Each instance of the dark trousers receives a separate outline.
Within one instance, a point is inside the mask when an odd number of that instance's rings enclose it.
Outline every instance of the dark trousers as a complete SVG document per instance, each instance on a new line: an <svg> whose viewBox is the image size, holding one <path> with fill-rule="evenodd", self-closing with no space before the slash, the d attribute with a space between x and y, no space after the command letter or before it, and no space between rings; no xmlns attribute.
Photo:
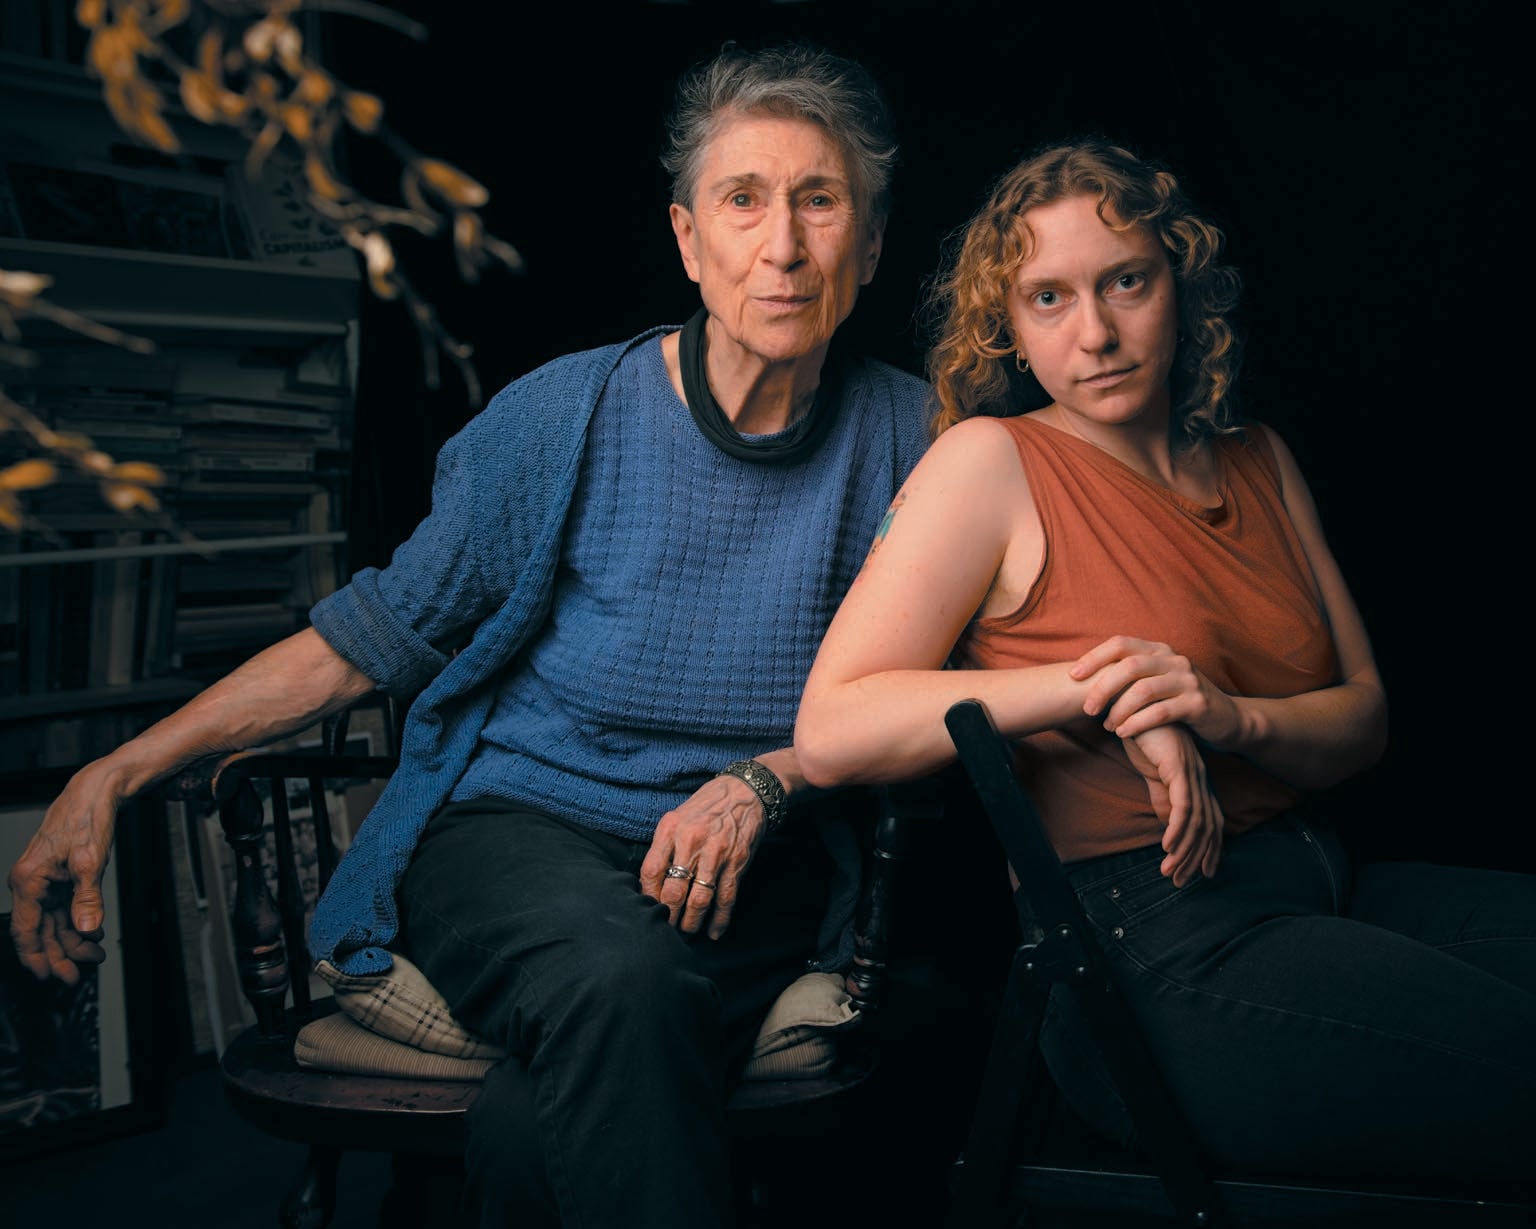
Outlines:
<svg viewBox="0 0 1536 1229"><path fill-rule="evenodd" d="M1529 1176L1536 1141L1536 876L1417 863L1350 864L1332 829L1289 814L1229 841L1216 876L1178 888L1158 873L1161 849L1145 849L1071 865L1067 871L1117 978L1201 1144L1218 1164L1277 1173L1522 1179ZM1045 1043L1053 1071L1082 1116L1124 1141L1128 1127L1123 1108L1083 1044L1074 1003L1058 988L1048 1011Z"/></svg>
<svg viewBox="0 0 1536 1229"><path fill-rule="evenodd" d="M761 846L745 877L731 926L720 940L684 937L668 923L666 909L639 891L637 873L648 846L491 800L449 804L429 823L401 887L402 931L408 952L466 1025L512 1054L492 1070L469 1117L467 1198L476 1226L715 1229L731 1224L731 1174L723 1107L730 1080L745 1062L761 1020L780 992L806 968L825 909L829 858L814 835Z"/></svg>

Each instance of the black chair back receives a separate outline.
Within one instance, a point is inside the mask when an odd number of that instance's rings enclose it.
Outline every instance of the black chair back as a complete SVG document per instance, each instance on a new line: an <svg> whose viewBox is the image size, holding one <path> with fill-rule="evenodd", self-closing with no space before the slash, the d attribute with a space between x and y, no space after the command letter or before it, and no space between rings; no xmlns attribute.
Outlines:
<svg viewBox="0 0 1536 1229"><path fill-rule="evenodd" d="M1016 1224L1020 1214L1047 1209L1159 1218L1201 1228L1233 1225L1536 1226L1536 1203L1508 1198L1508 1192L1446 1191L1405 1184L1343 1184L1217 1173L1202 1154L1123 998L1031 799L1017 781L1011 749L981 703L969 699L951 707L945 721L965 773L1019 880L1015 897L1023 938L1012 959L982 1085L963 1155L954 1169L949 1229L975 1229ZM1038 1046L1047 999L1056 985L1073 994L1077 1008L1128 1111L1139 1150L1132 1152L1096 1139L1073 1154L1043 1147L1049 1130L1030 1116L1060 1105Z"/></svg>

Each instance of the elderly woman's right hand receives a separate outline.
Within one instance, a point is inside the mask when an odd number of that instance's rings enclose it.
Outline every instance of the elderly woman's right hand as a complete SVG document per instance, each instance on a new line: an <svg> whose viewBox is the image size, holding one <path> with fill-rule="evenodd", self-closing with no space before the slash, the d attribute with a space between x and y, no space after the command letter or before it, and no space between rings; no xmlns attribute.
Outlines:
<svg viewBox="0 0 1536 1229"><path fill-rule="evenodd" d="M21 964L42 981L53 976L70 985L78 981L82 964L103 962L106 953L102 946L104 910L101 886L115 827L118 799L106 781L108 775L99 760L77 772L45 814L44 820L8 876L12 900L10 930Z"/></svg>
<svg viewBox="0 0 1536 1229"><path fill-rule="evenodd" d="M1172 878L1176 886L1183 887L1198 872L1209 878L1215 874L1221 855L1223 818L1220 807L1209 788L1203 761L1193 736L1180 725L1161 726L1121 741L1132 765L1146 780L1154 809L1166 825L1162 846L1166 855L1160 867L1163 874Z"/></svg>

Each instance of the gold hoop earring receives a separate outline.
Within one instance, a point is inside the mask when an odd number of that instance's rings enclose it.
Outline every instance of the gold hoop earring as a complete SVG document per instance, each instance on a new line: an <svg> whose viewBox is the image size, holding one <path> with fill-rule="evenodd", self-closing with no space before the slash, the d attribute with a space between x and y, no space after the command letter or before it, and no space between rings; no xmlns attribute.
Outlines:
<svg viewBox="0 0 1536 1229"><path fill-rule="evenodd" d="M1015 356L1015 365L1017 370L1021 373L1027 373L1030 368L1029 361L1023 356L1022 351L1016 351Z"/></svg>

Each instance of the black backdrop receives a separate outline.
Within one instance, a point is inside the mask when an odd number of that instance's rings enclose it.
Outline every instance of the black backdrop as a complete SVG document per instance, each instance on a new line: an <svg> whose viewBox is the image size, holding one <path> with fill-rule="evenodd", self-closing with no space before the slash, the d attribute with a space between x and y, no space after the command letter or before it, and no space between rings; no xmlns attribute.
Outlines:
<svg viewBox="0 0 1536 1229"><path fill-rule="evenodd" d="M1244 405L1288 438L1313 486L1332 542L1366 616L1393 702L1391 750L1381 764L1339 792L1356 837L1370 852L1536 869L1523 837L1528 807L1506 800L1511 765L1524 759L1528 648L1517 613L1523 599L1525 493L1513 467L1524 460L1530 349L1518 343L1531 241L1519 171L1530 144L1523 86L1501 49L1515 38L1486 5L1127 3L1033 5L812 0L802 3L430 4L398 4L431 31L424 44L341 17L333 21L333 60L348 83L381 93L393 125L421 149L460 164L491 188L487 224L525 253L528 273L460 285L446 251L407 249L413 275L452 331L472 343L486 393L556 354L686 318L696 303L666 224L667 184L655 157L674 75L727 40L804 36L863 59L888 89L905 149L881 270L847 326L862 348L916 372L924 346L913 311L947 234L965 221L995 176L1043 139L1094 130L1167 161L1229 236L1229 255L1246 277ZM432 455L472 410L451 374L438 394L421 388L411 332L396 307L369 303L365 316L356 561L381 562L424 509Z"/></svg>

